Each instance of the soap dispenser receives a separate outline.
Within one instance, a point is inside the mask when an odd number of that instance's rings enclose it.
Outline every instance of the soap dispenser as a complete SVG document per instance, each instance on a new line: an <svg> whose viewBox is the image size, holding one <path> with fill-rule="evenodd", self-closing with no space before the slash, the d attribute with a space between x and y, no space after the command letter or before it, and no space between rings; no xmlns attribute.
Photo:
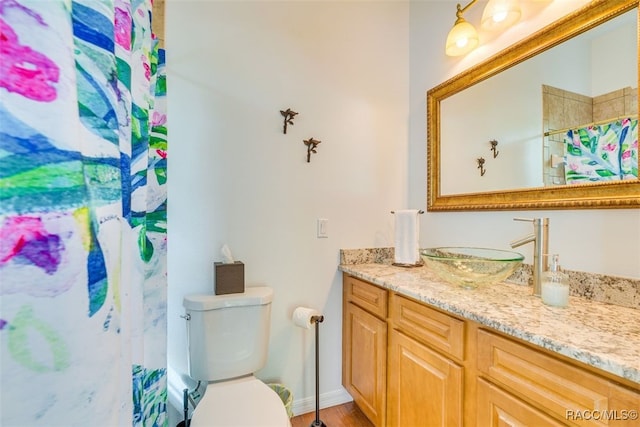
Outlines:
<svg viewBox="0 0 640 427"><path fill-rule="evenodd" d="M568 306L569 286L567 274L561 271L559 260L559 255L553 254L551 260L549 270L543 273L541 283L541 298L544 303L551 306L564 307Z"/></svg>

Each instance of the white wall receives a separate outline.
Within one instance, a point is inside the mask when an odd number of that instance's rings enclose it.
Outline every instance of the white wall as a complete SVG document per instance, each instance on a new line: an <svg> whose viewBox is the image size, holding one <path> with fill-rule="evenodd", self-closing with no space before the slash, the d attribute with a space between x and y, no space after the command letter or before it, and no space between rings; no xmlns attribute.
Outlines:
<svg viewBox="0 0 640 427"><path fill-rule="evenodd" d="M321 392L326 400L341 398L341 277L337 269L340 248L392 246L392 210L405 208L407 183L409 4L401 2L308 2L168 1L166 32L170 126L169 207L169 366L181 375L187 372L182 296L191 292L212 292L213 262L221 260L220 247L227 242L237 258L245 263L246 285L262 283L275 288L275 298L272 309L271 344L268 365L258 374L262 379L280 381L292 389L297 403L306 398L308 412L315 406L314 333L293 326L289 318L297 305L316 307L326 315L321 328ZM278 111L288 108L299 113L285 135L282 131L283 118ZM308 164L303 140L312 137L322 141ZM316 218L328 218L329 237L321 240L316 237Z"/></svg>
<svg viewBox="0 0 640 427"><path fill-rule="evenodd" d="M594 76L604 76L593 80L592 84L591 91L592 96L598 96L628 86L636 89L638 82L638 60L633 61L633 56L628 52L637 52L637 19L629 19L625 17L627 24L622 26L616 30L608 33L594 41L592 47L593 51L591 56L593 73ZM629 58L629 61L624 62L619 66L611 67L610 58Z"/></svg>
<svg viewBox="0 0 640 427"><path fill-rule="evenodd" d="M265 380L279 380L291 387L299 408L312 409L314 388L313 333L294 327L288 319L297 305L317 306L327 316L321 330L321 392L325 403L341 395L341 279L337 268L339 248L383 247L392 245L392 209L426 207L426 91L563 13L560 9L586 0L555 2L530 21L521 23L460 60L444 56L444 41L455 18L455 1L383 2L310 1L264 2L168 0L166 13L170 126L169 207L169 365L180 374L186 374L186 344L181 302L184 293L212 291L213 260L220 260L219 247L226 242L245 265L246 283L264 283L275 288L269 363L258 375ZM551 250L560 253L565 268L640 278L640 215L638 210L583 210L573 211L428 213L422 216L421 246L460 244L508 248L508 242L530 232L528 224L512 221L513 216L549 216L551 221ZM286 135L282 134L280 110L289 107L300 113ZM303 140L312 137L323 141L308 165ZM329 239L316 239L316 218L329 218ZM521 247L531 263L531 247Z"/></svg>

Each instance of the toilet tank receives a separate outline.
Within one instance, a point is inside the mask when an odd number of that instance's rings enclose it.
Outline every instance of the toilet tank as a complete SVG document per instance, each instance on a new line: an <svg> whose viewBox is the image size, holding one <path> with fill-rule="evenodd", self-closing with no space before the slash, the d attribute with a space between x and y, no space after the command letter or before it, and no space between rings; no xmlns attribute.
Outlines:
<svg viewBox="0 0 640 427"><path fill-rule="evenodd" d="M269 341L271 304L274 291L269 287L247 287L243 293L221 295L203 294L185 295L183 302L187 315L187 329L189 374L193 379L209 382L233 378L253 373L262 368L266 363Z"/></svg>

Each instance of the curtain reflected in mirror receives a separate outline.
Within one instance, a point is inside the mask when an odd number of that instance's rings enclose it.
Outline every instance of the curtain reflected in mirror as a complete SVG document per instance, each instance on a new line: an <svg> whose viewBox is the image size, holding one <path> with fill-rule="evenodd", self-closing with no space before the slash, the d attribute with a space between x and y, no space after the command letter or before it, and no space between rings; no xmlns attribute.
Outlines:
<svg viewBox="0 0 640 427"><path fill-rule="evenodd" d="M637 102L632 102L638 90L629 87L594 97L584 95L548 86L543 86L543 121L548 124L543 147L543 177L545 186L585 184L597 182L608 182L629 179L638 179L638 133Z"/></svg>

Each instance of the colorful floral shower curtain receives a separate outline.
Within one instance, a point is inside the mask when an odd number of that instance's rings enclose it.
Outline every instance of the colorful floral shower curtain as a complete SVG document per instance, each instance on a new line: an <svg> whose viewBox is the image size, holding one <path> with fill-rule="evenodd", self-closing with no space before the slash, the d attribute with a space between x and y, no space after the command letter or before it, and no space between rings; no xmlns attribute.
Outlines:
<svg viewBox="0 0 640 427"><path fill-rule="evenodd" d="M566 148L566 159L565 176L567 184L578 184L588 182L609 181L631 179L638 179L638 120L630 117L602 124L588 126L570 130L566 134L564 140Z"/></svg>
<svg viewBox="0 0 640 427"><path fill-rule="evenodd" d="M0 0L0 426L166 426L166 228L167 140L166 135L164 53L152 35L152 0Z"/></svg>

